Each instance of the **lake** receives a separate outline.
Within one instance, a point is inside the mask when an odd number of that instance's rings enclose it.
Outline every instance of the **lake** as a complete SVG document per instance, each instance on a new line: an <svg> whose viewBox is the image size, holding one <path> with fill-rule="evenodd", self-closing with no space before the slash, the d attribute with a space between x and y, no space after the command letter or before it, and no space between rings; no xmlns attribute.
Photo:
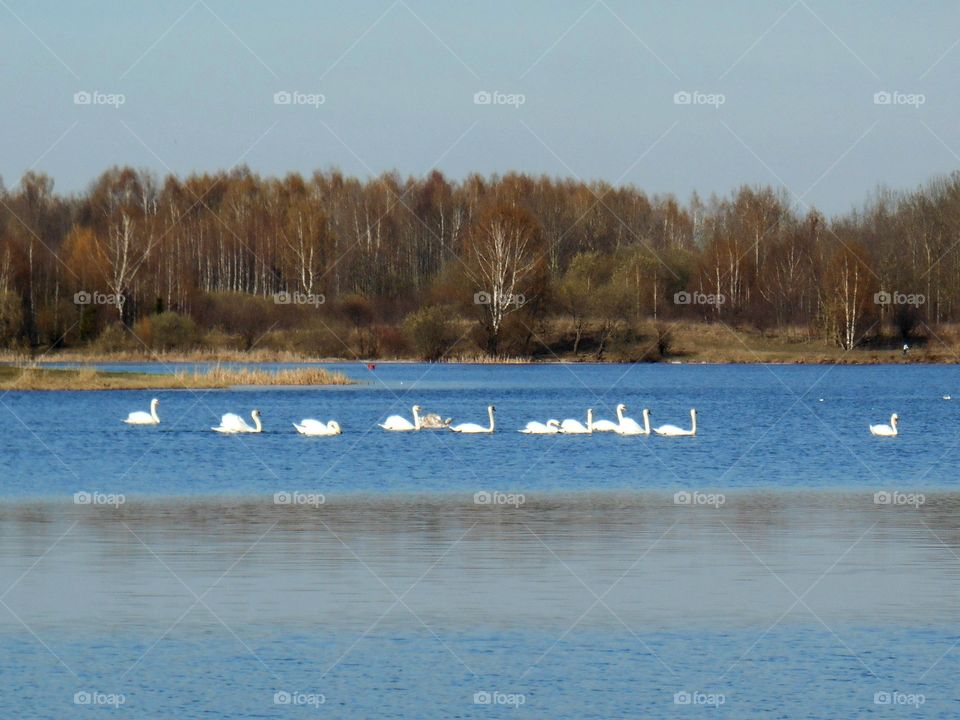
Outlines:
<svg viewBox="0 0 960 720"><path fill-rule="evenodd" d="M119 422L131 410L148 409L150 392L7 393L0 398L7 430L0 438L0 704L5 716L56 718L115 712L136 717L673 717L848 717L895 712L932 717L956 716L960 598L960 425L957 369L943 366L793 366L577 365L522 366L379 364L342 367L359 385L323 389L273 388L160 392L160 427L130 427ZM698 408L698 437L525 436L515 432L530 420L581 418L590 406L598 418L612 418L618 401L637 419L649 407L654 423L689 424L689 408ZM375 426L391 413L409 416L413 403L464 422L485 423L487 403L497 405L497 433L465 437L448 432L386 433ZM210 431L223 412L247 413L256 406L264 416L264 434L226 438ZM339 420L345 434L331 438L301 438L290 425L304 417ZM901 415L899 438L873 438L866 425L887 421L893 411Z"/></svg>

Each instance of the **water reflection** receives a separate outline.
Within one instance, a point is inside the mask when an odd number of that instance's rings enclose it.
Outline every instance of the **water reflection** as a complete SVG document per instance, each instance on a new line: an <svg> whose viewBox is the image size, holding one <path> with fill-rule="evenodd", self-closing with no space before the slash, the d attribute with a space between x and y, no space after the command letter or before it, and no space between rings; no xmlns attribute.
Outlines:
<svg viewBox="0 0 960 720"><path fill-rule="evenodd" d="M960 570L960 493L927 493L922 507L877 505L871 493L795 492L729 492L720 506L676 505L672 493L527 494L520 506L476 505L472 495L330 496L318 506L275 505L270 499L129 500L118 508L73 505L52 501L4 504L0 509L0 583L12 613L0 613L0 629L20 631L20 619L33 627L107 628L182 625L210 623L212 612L222 623L252 627L365 628L377 620L382 627L481 628L612 628L626 626L637 632L797 623L915 625L956 621Z"/></svg>

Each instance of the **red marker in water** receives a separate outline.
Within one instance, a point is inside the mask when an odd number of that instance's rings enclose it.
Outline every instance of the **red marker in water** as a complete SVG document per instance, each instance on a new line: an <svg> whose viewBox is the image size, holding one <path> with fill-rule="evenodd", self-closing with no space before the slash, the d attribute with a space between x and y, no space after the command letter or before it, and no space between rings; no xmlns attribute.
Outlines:
<svg viewBox="0 0 960 720"><path fill-rule="evenodd" d="M368 363L367 366L368 370L372 370L371 371L376 369L376 365L373 363Z"/></svg>

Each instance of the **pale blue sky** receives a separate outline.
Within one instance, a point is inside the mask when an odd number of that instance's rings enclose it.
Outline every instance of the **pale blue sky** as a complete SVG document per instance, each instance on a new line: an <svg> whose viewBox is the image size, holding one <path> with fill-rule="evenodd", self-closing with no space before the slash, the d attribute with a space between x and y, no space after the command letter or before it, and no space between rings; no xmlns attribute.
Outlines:
<svg viewBox="0 0 960 720"><path fill-rule="evenodd" d="M842 2L628 2L624 0L461 2L426 0L255 3L208 0L159 2L4 0L0 4L0 44L3 48L0 174L10 188L30 166L53 175L60 192L78 191L110 164L126 164L182 174L230 167L239 161L266 175L333 167L363 177L390 169L417 176L435 165L453 178L513 170L631 183L651 193L726 193L742 184L780 184L830 214L862 202L878 184L908 189L960 166L960 101L954 80L960 75L960 6L956 3ZM322 93L326 101L318 107L274 104L274 92ZM474 94L482 90L524 94L523 105L474 105ZM722 106L675 104L673 94L683 90L724 95ZM75 91L124 94L123 106L74 104ZM875 91L923 94L924 104L874 104Z"/></svg>

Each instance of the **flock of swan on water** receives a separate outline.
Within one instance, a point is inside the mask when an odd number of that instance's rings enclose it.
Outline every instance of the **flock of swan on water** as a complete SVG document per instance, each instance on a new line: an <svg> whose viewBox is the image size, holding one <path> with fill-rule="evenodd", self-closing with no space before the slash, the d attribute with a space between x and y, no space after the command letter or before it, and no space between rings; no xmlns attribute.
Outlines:
<svg viewBox="0 0 960 720"><path fill-rule="evenodd" d="M621 403L616 406L616 420L594 420L592 407L586 411L586 424L572 418L562 420L550 419L545 422L533 421L527 423L520 433L531 435L554 435L559 434L580 435L601 432L610 432L625 436L657 435L667 437L691 437L697 434L697 409L690 409L690 428L683 428L670 424L651 428L649 408L642 409L643 425L624 414L628 406ZM415 404L412 408L412 421L400 415L391 415L378 426L387 431L402 432L426 430L446 430L463 434L492 434L495 430L495 406L491 405L487 408L489 424L465 423L453 425L450 418L444 419L436 413L421 414L421 407ZM220 425L210 429L225 434L260 433L263 429L259 409L251 411L252 425L239 415L232 413L223 414ZM332 436L343 433L340 424L334 420L324 422L310 417L292 425L299 434L310 436ZM159 400L151 399L150 412L140 411L130 413L124 422L133 425L157 425L161 422L158 413ZM869 425L869 431L873 436L894 437L898 435L899 414L893 413L888 424Z"/></svg>
<svg viewBox="0 0 960 720"><path fill-rule="evenodd" d="M549 435L560 434L579 435L600 432L611 432L626 436L655 434L670 437L695 436L697 431L697 409L690 409L691 427L687 429L669 424L651 428L649 409L642 410L643 425L623 414L628 407L622 403L616 406L617 421L607 420L593 420L593 408L587 410L585 424L576 419L569 418L562 421L550 419L543 423L536 421L528 422L520 433L532 435ZM378 426L387 431L404 432L427 430L446 430L463 434L492 434L495 430L495 406L491 405L487 408L489 424L466 423L452 424L452 418L444 419L436 413L421 414L422 408L415 404L412 408L412 421L400 415L391 415ZM225 434L260 433L263 429L259 410L255 409L251 412L252 425L239 415L232 413L223 414L220 425L210 428L216 432ZM330 436L342 434L342 428L336 420L323 421L311 418L307 418L292 424L298 433L309 436ZM155 398L151 401L149 412L139 411L130 413L124 422L133 425L157 425L161 423L158 413L159 399Z"/></svg>

